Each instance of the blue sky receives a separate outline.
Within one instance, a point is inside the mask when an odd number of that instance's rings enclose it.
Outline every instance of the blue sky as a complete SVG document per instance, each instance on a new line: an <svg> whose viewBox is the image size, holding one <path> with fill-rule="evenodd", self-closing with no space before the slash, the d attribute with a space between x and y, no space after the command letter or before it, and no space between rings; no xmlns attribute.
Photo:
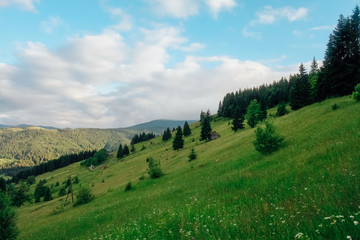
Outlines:
<svg viewBox="0 0 360 240"><path fill-rule="evenodd" d="M216 112L218 103L227 92L272 82L297 71L298 65L302 62L308 66L314 56L321 63L329 36L335 26L340 14L349 16L360 0L302 1L260 0L256 1L234 0L73 0L53 1L49 0L0 0L0 123L13 124L23 123L49 125L60 127L122 127L159 118L172 119L197 119L201 110Z"/></svg>

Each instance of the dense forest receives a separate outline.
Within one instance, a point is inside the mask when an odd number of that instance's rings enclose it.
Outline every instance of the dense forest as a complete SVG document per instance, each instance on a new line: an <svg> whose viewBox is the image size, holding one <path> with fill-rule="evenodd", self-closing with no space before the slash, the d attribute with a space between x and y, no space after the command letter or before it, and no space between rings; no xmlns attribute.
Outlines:
<svg viewBox="0 0 360 240"><path fill-rule="evenodd" d="M319 68L314 57L310 70L308 73L302 63L299 67L299 73L290 76L289 79L283 78L270 84L265 84L257 87L241 90L227 94L219 104L218 115L222 117L235 118L235 114L245 115L249 104L254 98L259 103L264 114L266 114L266 109L270 108L282 103L289 103L292 109L295 110L312 103L332 97L337 97L351 94L356 84L360 83L360 14L359 7L356 6L351 17L340 16L337 26L329 38L324 58L323 65Z"/></svg>

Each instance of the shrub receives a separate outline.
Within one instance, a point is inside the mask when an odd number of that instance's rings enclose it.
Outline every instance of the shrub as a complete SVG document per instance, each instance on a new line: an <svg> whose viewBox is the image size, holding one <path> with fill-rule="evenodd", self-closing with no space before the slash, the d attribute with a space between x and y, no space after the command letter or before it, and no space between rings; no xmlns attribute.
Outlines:
<svg viewBox="0 0 360 240"><path fill-rule="evenodd" d="M353 99L359 102L360 100L360 83L356 85L354 89L354 91L352 95Z"/></svg>
<svg viewBox="0 0 360 240"><path fill-rule="evenodd" d="M286 104L282 102L282 104L281 102L278 106L276 115L278 116L282 116L288 114L289 112L286 108Z"/></svg>
<svg viewBox="0 0 360 240"><path fill-rule="evenodd" d="M11 202L8 196L0 191L0 239L16 239L16 238L18 234L18 230L16 224L16 213L13 207L10 206Z"/></svg>
<svg viewBox="0 0 360 240"><path fill-rule="evenodd" d="M59 191L58 197L59 196L60 197L66 195L66 191L64 187L62 187Z"/></svg>
<svg viewBox="0 0 360 240"><path fill-rule="evenodd" d="M332 110L335 110L339 108L339 107L336 103L332 105Z"/></svg>
<svg viewBox="0 0 360 240"><path fill-rule="evenodd" d="M197 158L197 154L195 152L193 147L189 155L189 160L188 161L190 162L196 159Z"/></svg>
<svg viewBox="0 0 360 240"><path fill-rule="evenodd" d="M154 159L150 157L151 158L147 158L148 165L149 167L148 173L151 178L156 179L154 178L159 178L164 175L160 167L160 163L159 161L155 161Z"/></svg>
<svg viewBox="0 0 360 240"><path fill-rule="evenodd" d="M266 121L265 124L265 129L264 129L259 126L255 131L256 136L256 140L254 143L255 149L261 153L265 155L269 154L277 150L280 146L283 140L283 137L282 137L275 132L275 129L273 125Z"/></svg>
<svg viewBox="0 0 360 240"><path fill-rule="evenodd" d="M125 187L125 192L131 190L132 189L132 185L131 182L128 182Z"/></svg>
<svg viewBox="0 0 360 240"><path fill-rule="evenodd" d="M76 199L77 198L75 203L74 206L76 206L80 205L85 204L93 200L94 199L94 195L92 194L90 189L86 187L82 187L78 192L76 195Z"/></svg>

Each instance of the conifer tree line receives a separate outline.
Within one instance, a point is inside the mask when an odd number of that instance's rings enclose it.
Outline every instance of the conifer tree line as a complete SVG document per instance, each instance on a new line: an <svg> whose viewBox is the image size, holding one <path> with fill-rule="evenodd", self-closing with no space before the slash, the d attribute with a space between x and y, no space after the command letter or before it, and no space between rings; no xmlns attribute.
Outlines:
<svg viewBox="0 0 360 240"><path fill-rule="evenodd" d="M149 140L156 137L156 136L153 132L149 133L142 132L144 133L136 134L135 134L131 141L131 144L135 144L141 142Z"/></svg>
<svg viewBox="0 0 360 240"><path fill-rule="evenodd" d="M97 151L95 150L83 151L77 154L70 154L62 156L60 158L53 160L51 160L45 163L42 163L39 165L34 166L28 169L22 171L18 173L13 177L12 181L16 183L18 183L18 181L22 179L26 179L30 176L37 176L47 172L50 172L57 169L65 167L73 163L77 162L93 157Z"/></svg>
<svg viewBox="0 0 360 240"><path fill-rule="evenodd" d="M350 94L354 91L354 87L360 82L360 11L357 5L350 17L340 16L337 26L329 38L322 67L319 68L314 57L309 74L302 63L299 67L299 73L290 76L289 79L283 78L270 84L264 84L258 87L250 88L227 94L219 105L218 112L218 116L230 118L239 118L239 116L244 116L251 101L256 99L266 117L265 113L266 109L274 107L279 104L290 103L291 109L296 110L315 102L324 100L329 97L337 97Z"/></svg>

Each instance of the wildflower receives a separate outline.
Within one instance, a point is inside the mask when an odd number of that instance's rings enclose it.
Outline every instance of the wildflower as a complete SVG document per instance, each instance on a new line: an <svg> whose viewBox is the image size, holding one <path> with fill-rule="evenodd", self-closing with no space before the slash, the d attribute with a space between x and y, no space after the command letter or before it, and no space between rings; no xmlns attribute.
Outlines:
<svg viewBox="0 0 360 240"><path fill-rule="evenodd" d="M354 219L354 216L352 215L349 217L352 219Z"/></svg>
<svg viewBox="0 0 360 240"><path fill-rule="evenodd" d="M347 236L347 239L352 240L352 237L351 236Z"/></svg>
<svg viewBox="0 0 360 240"><path fill-rule="evenodd" d="M295 237L296 238L302 238L304 234L300 232L296 234Z"/></svg>
<svg viewBox="0 0 360 240"><path fill-rule="evenodd" d="M358 221L354 221L354 225L358 225Z"/></svg>

